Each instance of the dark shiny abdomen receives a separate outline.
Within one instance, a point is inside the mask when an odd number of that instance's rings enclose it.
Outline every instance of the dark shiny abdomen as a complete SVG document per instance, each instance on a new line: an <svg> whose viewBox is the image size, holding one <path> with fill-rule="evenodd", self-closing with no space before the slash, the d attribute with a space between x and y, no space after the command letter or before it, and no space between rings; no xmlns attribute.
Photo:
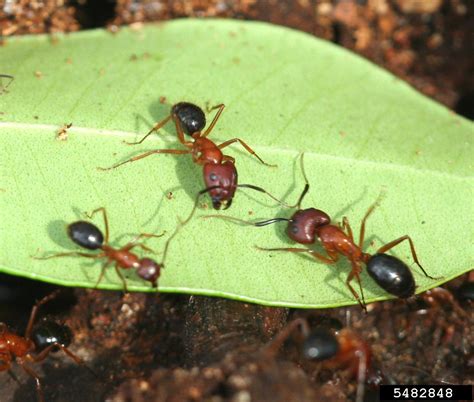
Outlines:
<svg viewBox="0 0 474 402"><path fill-rule="evenodd" d="M397 258L386 254L375 254L367 261L367 270L369 274L376 283L387 292L400 298L407 298L413 295L416 287L414 278L408 266L403 262Z"/></svg>

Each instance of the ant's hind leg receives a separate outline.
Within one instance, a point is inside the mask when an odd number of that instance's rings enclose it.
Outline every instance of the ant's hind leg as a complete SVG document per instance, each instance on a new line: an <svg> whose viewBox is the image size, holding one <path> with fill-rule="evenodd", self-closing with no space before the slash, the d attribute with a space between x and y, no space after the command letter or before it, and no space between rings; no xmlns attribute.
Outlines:
<svg viewBox="0 0 474 402"><path fill-rule="evenodd" d="M416 253L414 244L410 236L406 235L405 235L388 243L377 250L377 253L384 253L389 250L396 246L405 240L409 241L410 248L413 259L418 266L422 271L425 276L431 279L441 279L441 277L433 277L427 274L427 273L420 263L419 261Z"/></svg>
<svg viewBox="0 0 474 402"><path fill-rule="evenodd" d="M136 161L147 157L154 154L173 154L180 155L185 154L189 154L192 152L189 150L167 149L161 149L159 150L155 150L147 152L143 154L138 155L127 160L111 166L111 167L106 168L100 167L96 168L101 171L105 171L114 169L123 165L127 163L135 162Z"/></svg>
<svg viewBox="0 0 474 402"><path fill-rule="evenodd" d="M213 110L218 109L218 111L214 117L211 123L204 133L203 132L202 137L204 137L208 136L214 127L223 111L225 107L225 105L223 104L218 104L208 109L208 113L209 112Z"/></svg>
<svg viewBox="0 0 474 402"><path fill-rule="evenodd" d="M159 130L162 127L171 119L171 115L167 117L159 122L156 123L142 139L137 142L131 142L123 141L128 145L136 145L140 144L149 136L155 131Z"/></svg>
<svg viewBox="0 0 474 402"><path fill-rule="evenodd" d="M40 379L38 375L34 370L27 366L23 363L20 363L20 365L26 373L32 377L35 381L36 385L36 389L38 397L38 402L44 402L44 397Z"/></svg>

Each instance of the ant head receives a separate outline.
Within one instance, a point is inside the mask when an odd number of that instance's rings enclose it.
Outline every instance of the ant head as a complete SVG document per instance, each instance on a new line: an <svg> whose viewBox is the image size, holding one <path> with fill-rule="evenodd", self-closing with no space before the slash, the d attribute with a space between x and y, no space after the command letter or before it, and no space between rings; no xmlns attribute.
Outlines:
<svg viewBox="0 0 474 402"><path fill-rule="evenodd" d="M57 343L65 347L69 346L72 340L72 332L68 326L59 324L53 321L45 320L39 324L35 327L32 333L32 340L36 347L38 352L43 350L47 347L56 343ZM55 352L59 350L59 348L55 348L51 351Z"/></svg>
<svg viewBox="0 0 474 402"><path fill-rule="evenodd" d="M303 353L304 357L311 360L320 361L332 358L339 352L339 343L333 332L326 328L317 328L310 333L306 338L303 345Z"/></svg>
<svg viewBox="0 0 474 402"><path fill-rule="evenodd" d="M376 283L387 292L400 298L407 298L414 295L416 287L414 278L409 268L404 262L393 256L381 253L379 253L369 257L367 261L367 270L369 274Z"/></svg>
<svg viewBox="0 0 474 402"><path fill-rule="evenodd" d="M292 217L287 228L287 233L290 238L295 241L302 244L311 244L315 242L315 233L318 228L330 224L331 219L326 213L318 209L312 208L302 210L298 210Z"/></svg>
<svg viewBox="0 0 474 402"><path fill-rule="evenodd" d="M153 287L157 287L157 279L159 278L161 269L163 268L163 265L157 263L153 260L149 258L144 258L139 261L139 266L136 271L139 277L147 281L151 282Z"/></svg>
<svg viewBox="0 0 474 402"><path fill-rule="evenodd" d="M177 118L185 134L191 135L204 129L206 122L206 118L204 113L202 109L198 106L191 103L185 102L181 102L174 105L171 110L171 114Z"/></svg>
<svg viewBox="0 0 474 402"><path fill-rule="evenodd" d="M78 221L73 223L68 226L68 234L71 240L80 246L87 249L94 250L99 249L102 247L104 240L103 234L96 226L89 222L83 221Z"/></svg>
<svg viewBox="0 0 474 402"><path fill-rule="evenodd" d="M214 164L206 164L203 168L204 181L207 188L213 188L208 191L212 201L214 209L220 209L223 203L225 205L225 209L229 208L232 202L237 185L238 175L234 164L230 161L227 161L220 165Z"/></svg>

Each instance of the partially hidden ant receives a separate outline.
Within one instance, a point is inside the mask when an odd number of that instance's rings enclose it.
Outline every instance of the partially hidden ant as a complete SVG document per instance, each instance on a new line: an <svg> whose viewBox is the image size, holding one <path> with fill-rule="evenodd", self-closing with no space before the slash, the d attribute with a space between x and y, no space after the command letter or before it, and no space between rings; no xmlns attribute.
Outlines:
<svg viewBox="0 0 474 402"><path fill-rule="evenodd" d="M68 225L67 230L69 238L78 245L89 250L101 250L99 254L85 253L76 251L72 252L59 253L43 257L34 257L32 258L43 260L60 257L77 256L95 259L105 259L100 275L96 283L96 288L103 278L106 269L110 264L115 263L115 269L124 286L124 291L127 292L127 286L126 281L120 269L135 269L138 276L144 280L150 282L155 289L166 258L169 245L180 226L177 229L168 239L165 246L161 263L158 263L149 257L141 258L131 251L134 247L139 247L148 252L154 252L138 240L153 237L160 237L164 234L158 235L143 233L138 235L130 242L118 249L112 247L109 243L109 227L107 215L105 208L101 206L87 216L91 219L97 212L101 212L103 217L105 229L105 237L100 229L90 222L84 221L77 221Z"/></svg>
<svg viewBox="0 0 474 402"><path fill-rule="evenodd" d="M149 151L107 168L97 168L101 170L107 170L114 169L125 164L139 160L154 154L173 154L177 155L190 154L196 164L203 166L203 175L206 188L213 188L209 192L214 209L220 209L223 204L225 209L230 207L237 187L250 188L267 194L274 198L262 188L248 184L238 184L238 176L233 157L223 154L222 149L236 142L240 143L249 153L257 158L262 164L273 167L276 165L270 165L263 161L254 150L239 138L234 138L217 145L211 139L207 138L215 126L225 107L224 103L214 106L210 110L218 110L211 123L205 131L206 119L204 111L197 105L187 102L181 102L172 106L169 116L155 124L147 134L139 142L125 142L129 145L141 144L146 138L172 120L175 125L179 141L188 149L161 149ZM190 136L192 140L185 140L185 134Z"/></svg>
<svg viewBox="0 0 474 402"><path fill-rule="evenodd" d="M50 353L61 350L63 352L77 364L83 366L96 376L95 372L87 366L83 360L68 349L72 339L72 335L70 329L64 325L49 321L45 321L34 327L37 314L40 307L57 296L58 291L56 291L37 302L32 309L24 336L21 336L10 331L8 327L5 323L0 323L0 371L8 371L16 379L10 371L13 363L17 364L29 375L35 380L38 399L39 402L44 402L44 399L41 381L38 375L28 364L42 362L48 357Z"/></svg>
<svg viewBox="0 0 474 402"><path fill-rule="evenodd" d="M327 264L335 264L341 255L347 258L351 264L352 268L346 280L346 284L354 297L363 309L367 312L360 276L362 269L361 264L364 263L370 276L382 288L389 293L400 298L407 298L414 295L416 287L414 278L409 267L399 259L385 253L405 240L409 242L412 257L425 276L432 279L440 279L429 276L419 262L412 239L407 235L398 238L382 246L372 255L362 251L364 242L366 221L379 204L380 196L375 203L370 206L362 220L361 224L358 244L355 243L352 230L347 217L343 217L342 224L337 226L331 223L331 219L328 214L321 210L313 208L301 209L301 204L309 189L309 183L304 168L302 155L300 161L305 182L305 186L296 204L297 211L289 218L280 217L258 222L251 222L232 217L212 215L207 216L234 221L240 223L259 227L283 221L288 223L286 234L292 240L301 244L314 244L318 238L327 255L324 255L308 248L266 248L256 247L260 250L271 251L283 251L295 253L307 253L316 259ZM355 277L359 285L361 298L351 285L351 282Z"/></svg>
<svg viewBox="0 0 474 402"><path fill-rule="evenodd" d="M6 78L4 79L8 79L8 83L6 85L0 84L0 95L7 92L7 89L9 85L13 82L14 78L13 76L6 74L0 74L0 80Z"/></svg>
<svg viewBox="0 0 474 402"><path fill-rule="evenodd" d="M341 370L345 371L350 379L356 378L358 384L356 398L356 402L361 402L363 399L365 385L377 386L384 381L384 376L379 369L375 369L370 346L364 339L353 330L346 328L336 330L325 326L317 327L311 330L307 320L303 318L296 318L285 326L275 338L266 345L262 353L269 355L275 355L283 344L299 326L303 339L301 350L301 354L305 359L320 363L322 369L335 370Z"/></svg>

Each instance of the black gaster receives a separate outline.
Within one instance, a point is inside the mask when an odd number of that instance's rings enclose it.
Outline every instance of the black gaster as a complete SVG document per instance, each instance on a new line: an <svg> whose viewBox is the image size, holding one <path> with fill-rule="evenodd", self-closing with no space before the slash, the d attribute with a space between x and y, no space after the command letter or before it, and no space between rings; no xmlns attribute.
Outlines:
<svg viewBox="0 0 474 402"><path fill-rule="evenodd" d="M83 221L78 221L73 223L68 226L68 234L71 240L80 246L87 249L94 250L99 249L102 247L104 240L103 234L96 226L89 222Z"/></svg>
<svg viewBox="0 0 474 402"><path fill-rule="evenodd" d="M42 351L47 347L53 344L57 343L65 347L69 346L72 340L72 332L68 326L59 324L53 321L43 321L35 327L32 333L32 339L38 351ZM59 350L59 348L54 348L53 352Z"/></svg>
<svg viewBox="0 0 474 402"><path fill-rule="evenodd" d="M330 330L323 328L318 328L313 331L305 340L303 346L303 353L304 357L311 360L320 361L332 358L338 353L339 349L339 344L337 339L335 335Z"/></svg>
<svg viewBox="0 0 474 402"><path fill-rule="evenodd" d="M407 298L413 295L416 287L414 278L408 266L403 262L397 258L390 255L378 253L372 256L367 263L367 270L369 274L376 283L387 292L400 298Z"/></svg>
<svg viewBox="0 0 474 402"><path fill-rule="evenodd" d="M172 115L176 116L185 134L192 135L197 132L203 130L206 125L206 118L204 113L202 109L198 106L191 103L185 102L181 102L174 105L171 110Z"/></svg>

